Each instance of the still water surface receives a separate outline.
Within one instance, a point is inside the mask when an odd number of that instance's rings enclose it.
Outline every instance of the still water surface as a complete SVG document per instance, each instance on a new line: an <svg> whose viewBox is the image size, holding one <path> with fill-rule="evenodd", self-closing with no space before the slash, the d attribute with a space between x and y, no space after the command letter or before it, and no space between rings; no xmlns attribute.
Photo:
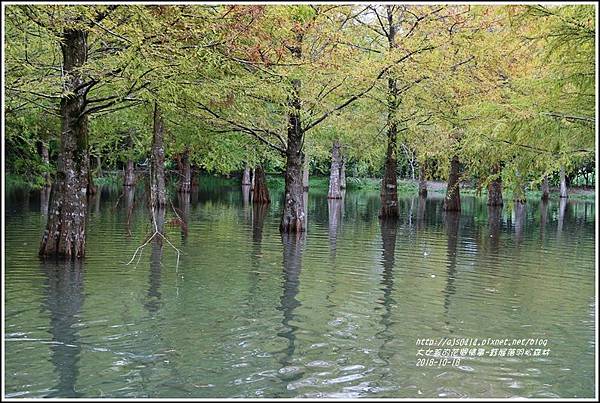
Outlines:
<svg viewBox="0 0 600 403"><path fill-rule="evenodd" d="M143 189L121 195L121 188L104 188L91 200L85 261L81 264L41 263L36 254L47 211L47 193L12 190L6 194L5 343L6 395L12 397L593 397L595 381L594 203L573 201L542 204L534 200L523 206L506 206L500 211L488 210L484 199L465 196L461 214L443 214L441 195L431 195L424 203L417 198L400 198L401 218L397 224L381 223L377 216L379 205L377 192L347 192L343 201L327 201L326 194L313 189L308 196L308 232L300 237L281 237L278 227L282 193L274 191L269 208L252 207L239 187L208 180L188 198L173 198L173 204L188 226L167 225L167 238L183 252L177 264L177 253L167 244L150 243L130 266L126 264L151 230ZM497 356L463 356L457 365L419 367L417 338L547 338L547 355ZM167 220L176 216L169 210Z"/></svg>

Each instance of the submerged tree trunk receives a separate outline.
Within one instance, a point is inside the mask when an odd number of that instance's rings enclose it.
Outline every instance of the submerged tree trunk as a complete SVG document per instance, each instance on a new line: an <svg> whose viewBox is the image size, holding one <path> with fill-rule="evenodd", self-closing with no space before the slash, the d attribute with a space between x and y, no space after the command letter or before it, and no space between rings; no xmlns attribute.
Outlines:
<svg viewBox="0 0 600 403"><path fill-rule="evenodd" d="M179 186L178 191L184 193L189 193L191 189L191 166L189 158L189 149L186 148L183 152L179 160L179 166L180 182Z"/></svg>
<svg viewBox="0 0 600 403"><path fill-rule="evenodd" d="M302 167L303 169L304 156L302 151L303 137L304 133L301 124L300 117L301 103L299 95L300 91L300 81L295 78L292 82L292 92L290 98L290 111L288 121L288 129L286 154L285 191L283 211L280 227L280 232L301 232L305 231L305 218L303 198Z"/></svg>
<svg viewBox="0 0 600 403"><path fill-rule="evenodd" d="M502 188L501 169L500 164L495 164L492 169L492 173L494 177L491 181L488 186L488 199L487 204L490 206L502 206L503 204Z"/></svg>
<svg viewBox="0 0 600 403"><path fill-rule="evenodd" d="M341 159L340 144L338 140L334 140L333 144L331 156L331 163L330 176L328 196L326 196L330 199L341 199L342 197L340 177L341 167Z"/></svg>
<svg viewBox="0 0 600 403"><path fill-rule="evenodd" d="M397 80L389 77L388 82L389 97L388 106L388 117L387 146L384 176L382 181L380 194L381 200L380 218L399 218L397 190L397 124L395 115L397 110L398 98Z"/></svg>
<svg viewBox="0 0 600 403"><path fill-rule="evenodd" d="M87 211L87 194L89 163L87 139L88 123L85 113L85 90L80 70L87 58L87 33L77 29L66 29L62 36L61 48L63 57L64 82L66 95L61 99L60 110L62 124L61 131L56 183L51 196L52 200L47 223L41 242L39 253L41 257L79 258L85 255L85 227Z"/></svg>
<svg viewBox="0 0 600 403"><path fill-rule="evenodd" d="M568 193L567 184L564 165L561 165L560 170L560 198L568 198Z"/></svg>
<svg viewBox="0 0 600 403"><path fill-rule="evenodd" d="M541 200L543 201L547 201L549 198L549 185L548 178L545 174L541 185L541 193L542 191Z"/></svg>
<svg viewBox="0 0 600 403"><path fill-rule="evenodd" d="M443 209L447 211L461 211L460 194L460 179L459 175L460 163L458 156L456 154L452 157L446 195L444 200Z"/></svg>
<svg viewBox="0 0 600 403"><path fill-rule="evenodd" d="M251 170L249 166L247 165L246 165L243 172L242 179L242 185L250 185L252 184L251 177Z"/></svg>
<svg viewBox="0 0 600 403"><path fill-rule="evenodd" d="M257 165L255 168L255 174L253 198L253 203L257 203L262 204L270 203L269 191L266 182L266 177L265 172L261 165Z"/></svg>
<svg viewBox="0 0 600 403"><path fill-rule="evenodd" d="M310 163L308 157L305 155L303 167L303 175L302 179L303 187L303 191L308 191L309 187L309 173Z"/></svg>
<svg viewBox="0 0 600 403"><path fill-rule="evenodd" d="M158 103L155 102L154 111L154 122L152 148L151 163L151 177L150 200L150 205L152 209L158 208L166 206L165 172L164 167L165 153L163 141L164 131L164 125Z"/></svg>
<svg viewBox="0 0 600 403"><path fill-rule="evenodd" d="M426 164L424 161L419 167L419 186L418 195L421 197L426 197L427 195L427 191L426 170Z"/></svg>
<svg viewBox="0 0 600 403"><path fill-rule="evenodd" d="M125 187L130 187L135 185L135 167L134 162L131 158L126 161L124 175L124 181L123 183Z"/></svg>

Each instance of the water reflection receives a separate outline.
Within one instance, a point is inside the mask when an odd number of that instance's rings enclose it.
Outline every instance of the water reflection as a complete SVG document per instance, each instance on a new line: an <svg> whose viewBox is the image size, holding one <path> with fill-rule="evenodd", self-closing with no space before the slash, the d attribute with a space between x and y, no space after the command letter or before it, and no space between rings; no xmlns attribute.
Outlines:
<svg viewBox="0 0 600 403"><path fill-rule="evenodd" d="M514 217L515 239L516 244L520 244L523 238L523 232L525 223L526 215L526 203L519 201L515 201L514 206Z"/></svg>
<svg viewBox="0 0 600 403"><path fill-rule="evenodd" d="M337 249L337 239L341 224L342 216L343 198L341 199L327 199L328 207L328 213L329 217L328 222L328 234L330 249L330 254L332 258L335 258Z"/></svg>
<svg viewBox="0 0 600 403"><path fill-rule="evenodd" d="M441 202L434 193L427 199L415 198L412 207L414 232L404 222L411 207L407 198L400 202L402 221L391 224L377 220L378 194L348 191L341 213L317 190L311 189L310 207L312 231L306 232L306 240L278 237L279 205L249 207L248 218L241 224L242 193L237 185L201 191L206 201L194 207L180 272L185 272L185 283L169 268L163 277L160 260L172 255L170 245L149 242L137 267L121 265L119 261L129 259L148 229L147 200L136 195L131 219L133 240L122 242L125 211L134 204L119 192L102 195L101 216L91 218L86 266L85 291L70 278L56 280L47 288L35 253L41 224L38 192L32 193L29 212L15 196L7 195L6 325L12 339L6 349L7 391L15 396L34 397L100 393L116 397L179 397L259 396L264 397L349 396L392 397L437 396L442 392L473 396L558 396L589 395L593 389L595 204L570 199L562 207L562 238L556 242L560 200L551 200L545 207L530 199L521 232L524 241L516 247L516 214L509 210L488 209L484 201L467 195L459 222L442 213ZM414 338L451 332L468 338L508 333L517 337L550 336L559 350L551 358L552 366L539 360L474 359L464 368L414 368ZM169 228L167 238L180 248L179 228ZM67 313L61 323L60 304ZM546 241L539 241L543 224ZM129 293L138 303L127 304ZM167 220L175 216L168 205ZM126 284L127 294L118 292Z"/></svg>
<svg viewBox="0 0 600 403"><path fill-rule="evenodd" d="M251 185L242 185L242 194L243 206L245 210L248 206L250 202L251 194Z"/></svg>
<svg viewBox="0 0 600 403"><path fill-rule="evenodd" d="M258 295L259 282L261 274L260 266L262 261L262 243L264 222L269 208L269 204L263 203L256 203L251 206L252 216L252 247L250 259L251 265L251 270L248 270L249 282L250 286L249 288L248 307L252 310L257 309L257 305L259 301L257 297ZM252 315L251 310L248 316Z"/></svg>
<svg viewBox="0 0 600 403"><path fill-rule="evenodd" d="M567 213L568 199L566 198L560 198L559 205L558 217L557 234L557 238L559 238L563 231L563 227L566 213Z"/></svg>
<svg viewBox="0 0 600 403"><path fill-rule="evenodd" d="M547 224L548 219L548 215L549 203L547 199L545 199L540 202L539 207L540 205L540 239L543 240L545 236L546 222Z"/></svg>
<svg viewBox="0 0 600 403"><path fill-rule="evenodd" d="M178 192L177 198L178 198L179 209L178 213L182 222L180 224L182 241L185 246L188 235L188 227L190 215L191 201L191 196L190 192Z"/></svg>
<svg viewBox="0 0 600 403"><path fill-rule="evenodd" d="M44 186L40 191L40 211L42 215L47 216L48 214L49 203L50 199L51 187L49 186Z"/></svg>
<svg viewBox="0 0 600 403"><path fill-rule="evenodd" d="M131 186L123 186L123 195L125 199L125 207L126 215L125 226L126 232L128 237L131 237L131 227L132 217L134 209L135 203L135 187Z"/></svg>
<svg viewBox="0 0 600 403"><path fill-rule="evenodd" d="M77 326L79 320L78 316L84 303L84 267L80 260L66 263L48 262L41 263L41 268L46 277L46 298L44 302L44 307L50 314L50 331L53 342L50 347L52 354L51 360L58 377L58 381L53 390L47 397L78 397L83 395L76 391L76 385L79 374L79 362L81 351L80 338Z"/></svg>
<svg viewBox="0 0 600 403"><path fill-rule="evenodd" d="M160 288L161 284L161 264L163 253L163 238L157 235L155 235L151 242L150 270L149 275L149 284L146 301L143 306L152 314L155 314L160 308L162 304ZM154 210L153 217L155 221L155 228L159 233L164 233L165 215L165 208L159 208Z"/></svg>
<svg viewBox="0 0 600 403"><path fill-rule="evenodd" d="M278 309L283 312L282 323L284 329L277 335L287 340L287 345L279 362L285 368L291 365L294 352L296 348L296 332L299 328L291 323L295 318L295 311L301 304L296 297L299 291L300 275L302 264L302 256L305 238L305 233L299 234L289 234L285 233L281 235L283 247L283 291ZM288 380L295 379L291 376Z"/></svg>
<svg viewBox="0 0 600 403"><path fill-rule="evenodd" d="M380 283L383 294L379 302L383 305L384 311L379 322L384 328L377 334L378 338L383 341L382 345L379 351L378 356L387 363L396 351L387 351L386 345L394 339L394 335L391 331L392 319L392 307L395 302L392 295L394 284L395 251L398 225L398 221L391 219L380 219L381 234L382 242L382 262L383 270Z"/></svg>
<svg viewBox="0 0 600 403"><path fill-rule="evenodd" d="M427 201L427 197L422 195L418 198L417 212L416 219L416 226L418 230L424 229L426 225L425 222L425 214Z"/></svg>
<svg viewBox="0 0 600 403"><path fill-rule="evenodd" d="M267 215L269 204L261 203L257 203L252 205L252 237L253 245L258 248L257 251L260 255L260 248L262 240L263 228L265 219Z"/></svg>
<svg viewBox="0 0 600 403"><path fill-rule="evenodd" d="M453 296L456 291L455 281L457 272L456 269L458 238L458 233L460 221L460 212L456 212L446 211L444 217L444 222L446 230L447 242L446 262L447 272L447 278L444 293L444 311L446 319L446 325L451 325L448 316L452 294Z"/></svg>
<svg viewBox="0 0 600 403"><path fill-rule="evenodd" d="M499 249L500 233L501 226L502 220L502 213L503 209L502 206L496 205L487 205L488 213L489 242L490 250L493 254L497 254Z"/></svg>

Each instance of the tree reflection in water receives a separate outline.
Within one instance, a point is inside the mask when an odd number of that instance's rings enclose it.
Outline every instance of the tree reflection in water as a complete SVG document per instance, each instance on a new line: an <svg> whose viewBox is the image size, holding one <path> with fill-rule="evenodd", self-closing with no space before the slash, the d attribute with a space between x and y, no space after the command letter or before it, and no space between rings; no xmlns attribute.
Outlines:
<svg viewBox="0 0 600 403"><path fill-rule="evenodd" d="M76 390L76 385L79 374L79 362L81 351L80 337L76 326L79 321L78 315L81 311L84 301L84 267L82 261L74 261L65 262L54 262L46 261L41 264L42 272L47 276L44 307L50 314L50 331L53 342L50 347L52 354L51 360L58 377L58 381L53 390L47 397L79 397L83 395Z"/></svg>

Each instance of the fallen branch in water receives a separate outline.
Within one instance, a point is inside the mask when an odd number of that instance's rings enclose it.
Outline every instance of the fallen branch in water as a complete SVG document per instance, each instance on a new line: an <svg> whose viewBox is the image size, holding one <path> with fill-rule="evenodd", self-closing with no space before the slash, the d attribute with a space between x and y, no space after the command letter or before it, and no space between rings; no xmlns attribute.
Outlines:
<svg viewBox="0 0 600 403"><path fill-rule="evenodd" d="M146 245L158 235L160 237L166 241L177 253L177 257L176 270L179 264L180 256L182 252L170 242L158 228L156 221L155 212L152 208L152 216L155 230L153 234L141 245L136 249L131 259L126 265L131 264L135 259L139 252L140 254L138 260L138 264L141 257L141 253ZM136 265L137 267L137 262Z"/></svg>

